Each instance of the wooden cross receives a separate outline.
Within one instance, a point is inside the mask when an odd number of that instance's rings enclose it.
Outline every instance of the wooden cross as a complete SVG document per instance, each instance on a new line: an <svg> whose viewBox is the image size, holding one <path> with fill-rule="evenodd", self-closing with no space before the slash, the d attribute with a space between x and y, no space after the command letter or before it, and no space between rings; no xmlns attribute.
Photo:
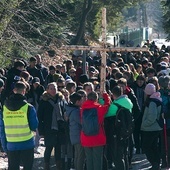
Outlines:
<svg viewBox="0 0 170 170"><path fill-rule="evenodd" d="M73 45L69 45L63 46L59 49L64 50L80 50L87 51L85 50L92 51L90 50L98 51L102 51L101 55L102 55L101 63L100 80L100 89L101 95L105 90L106 72L106 52L111 51L115 51L119 52L124 51L130 52L134 51L138 52L139 51L148 51L148 48L132 47L106 47L106 8L103 8L102 11L102 46L89 46Z"/></svg>

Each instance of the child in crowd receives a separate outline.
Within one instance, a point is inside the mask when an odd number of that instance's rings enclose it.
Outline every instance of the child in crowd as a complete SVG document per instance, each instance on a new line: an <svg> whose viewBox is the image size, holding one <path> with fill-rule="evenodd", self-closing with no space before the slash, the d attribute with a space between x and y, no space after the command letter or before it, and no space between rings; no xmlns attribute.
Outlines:
<svg viewBox="0 0 170 170"><path fill-rule="evenodd" d="M81 126L80 117L80 108L82 104L83 99L80 93L75 92L70 95L70 102L68 106L66 108L66 115L68 116L69 120L69 128L71 144L74 145L74 152L75 150L74 157L74 165L76 170L83 170L84 159L85 159L84 149L81 144L80 141Z"/></svg>

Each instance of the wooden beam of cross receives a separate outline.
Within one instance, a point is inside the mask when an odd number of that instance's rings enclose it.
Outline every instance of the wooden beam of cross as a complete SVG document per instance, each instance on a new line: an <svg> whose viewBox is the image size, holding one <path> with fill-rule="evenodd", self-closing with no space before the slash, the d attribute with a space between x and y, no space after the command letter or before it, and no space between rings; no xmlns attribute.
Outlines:
<svg viewBox="0 0 170 170"><path fill-rule="evenodd" d="M66 45L59 48L62 50L78 50L87 51L85 50L90 51L103 51L110 52L108 51L116 52L114 51L119 52L123 52L121 51L130 52L140 52L138 51L144 52L148 52L149 50L148 48L144 47L110 47L94 46L87 46L71 45Z"/></svg>
<svg viewBox="0 0 170 170"><path fill-rule="evenodd" d="M105 90L106 72L106 65L107 67L106 62L106 51L103 51L101 55L102 56L101 63L100 78L100 94L104 94L103 93ZM103 48L106 48L106 8L103 8L102 11L102 44Z"/></svg>
<svg viewBox="0 0 170 170"><path fill-rule="evenodd" d="M106 8L103 8L102 11L102 46L89 46L73 45L69 45L63 46L59 49L64 50L74 50L91 51L101 51L102 53L101 65L100 76L100 93L102 94L105 90L106 72L106 52L112 51L112 52L116 51L117 52L123 52L121 51L130 52L140 52L138 51L146 52L150 50L148 48L132 47L107 47L106 44Z"/></svg>

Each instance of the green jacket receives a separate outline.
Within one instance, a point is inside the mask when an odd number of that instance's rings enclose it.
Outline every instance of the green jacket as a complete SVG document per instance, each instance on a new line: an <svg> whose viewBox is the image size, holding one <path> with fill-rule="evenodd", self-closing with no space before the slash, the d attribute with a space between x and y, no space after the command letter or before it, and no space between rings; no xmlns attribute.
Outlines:
<svg viewBox="0 0 170 170"><path fill-rule="evenodd" d="M106 115L104 116L106 117L115 116L118 108L114 103L116 103L130 110L131 111L132 111L133 105L133 104L129 98L128 99L127 95L123 95L119 97L112 102Z"/></svg>

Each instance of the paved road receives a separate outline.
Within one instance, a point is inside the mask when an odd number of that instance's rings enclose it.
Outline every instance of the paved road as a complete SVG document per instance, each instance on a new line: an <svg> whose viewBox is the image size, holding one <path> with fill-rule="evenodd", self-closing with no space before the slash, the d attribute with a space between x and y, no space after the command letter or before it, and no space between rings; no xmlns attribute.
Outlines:
<svg viewBox="0 0 170 170"><path fill-rule="evenodd" d="M134 155L134 156L132 160L132 169L130 170L149 170L150 167L151 169L151 167L144 154L138 154ZM35 154L35 158L33 170L43 170L43 159L44 147L42 146L40 146L38 152L39 150L40 154ZM0 155L0 170L7 170L8 165L7 162L7 158L5 158ZM54 161L54 159L52 156L51 163L51 170L55 170L56 169ZM21 168L22 170L22 167Z"/></svg>

